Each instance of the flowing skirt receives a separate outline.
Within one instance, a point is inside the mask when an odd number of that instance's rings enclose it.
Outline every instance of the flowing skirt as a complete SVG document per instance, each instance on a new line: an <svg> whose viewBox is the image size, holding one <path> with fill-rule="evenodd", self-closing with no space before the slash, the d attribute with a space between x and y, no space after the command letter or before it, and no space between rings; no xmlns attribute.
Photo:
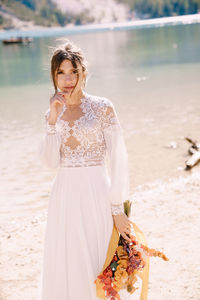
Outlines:
<svg viewBox="0 0 200 300"><path fill-rule="evenodd" d="M106 165L101 166L79 167L60 167L54 180L49 199L46 229L45 236L43 258L38 300L96 300L96 286L94 281L103 268L113 227L113 221L109 199L109 191L110 179L108 175ZM129 299L133 299L133 296L130 297L123 293L122 300Z"/></svg>

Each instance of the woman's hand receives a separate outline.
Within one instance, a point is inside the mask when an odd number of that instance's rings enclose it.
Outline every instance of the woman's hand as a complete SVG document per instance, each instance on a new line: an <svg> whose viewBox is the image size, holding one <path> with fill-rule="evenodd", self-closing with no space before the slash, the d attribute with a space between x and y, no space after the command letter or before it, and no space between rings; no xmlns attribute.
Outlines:
<svg viewBox="0 0 200 300"><path fill-rule="evenodd" d="M126 235L131 233L131 224L126 214L125 213L121 213L119 214L113 215L114 222L117 229L119 231L123 238L129 242L131 242L131 239Z"/></svg>
<svg viewBox="0 0 200 300"><path fill-rule="evenodd" d="M48 119L48 123L51 124L55 124L58 116L61 112L65 103L64 92L57 92L55 95L50 98L50 114Z"/></svg>

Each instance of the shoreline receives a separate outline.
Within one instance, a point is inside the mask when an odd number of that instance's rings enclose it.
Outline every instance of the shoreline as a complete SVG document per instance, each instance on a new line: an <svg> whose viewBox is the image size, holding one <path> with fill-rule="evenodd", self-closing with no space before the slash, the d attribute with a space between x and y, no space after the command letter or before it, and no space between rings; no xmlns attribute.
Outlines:
<svg viewBox="0 0 200 300"><path fill-rule="evenodd" d="M117 22L101 24L75 25L68 25L64 27L47 27L35 26L33 25L26 29L0 30L0 40L13 37L27 37L27 36L36 38L37 37L44 37L57 36L65 34L70 34L68 35L77 34L102 31L119 30L124 30L140 28L149 28L167 26L174 25L178 25L195 24L200 23L200 13L196 14L192 14L188 15L167 17L147 19L143 20L143 19L131 21L121 22Z"/></svg>
<svg viewBox="0 0 200 300"><path fill-rule="evenodd" d="M197 300L199 288L198 286L199 278L198 269L199 265L198 236L198 229L200 225L200 220L198 216L199 190L200 184L199 179L200 175L200 171L196 171L185 178L178 178L164 182L160 181L160 185L153 181L147 190L142 188L134 192L130 197L133 202L131 210L131 218L144 233L147 239L148 246L159 249L164 252L169 259L168 263L158 258L151 258L150 263L149 292L149 298L156 300L168 300L188 298ZM43 209L36 212L30 209L23 215L17 215L14 210L3 220L0 229L1 240L4 245L2 249L2 258L0 267L2 276L0 280L1 286L1 295L2 299L12 300L15 293L15 300L26 299L34 300L38 294L39 282L41 272L44 238L47 216L47 209L48 199ZM194 271L193 264L193 256L195 257L196 267ZM193 254L192 258L190 255L191 251ZM180 279L177 283L176 277ZM184 260L187 256L187 262Z"/></svg>

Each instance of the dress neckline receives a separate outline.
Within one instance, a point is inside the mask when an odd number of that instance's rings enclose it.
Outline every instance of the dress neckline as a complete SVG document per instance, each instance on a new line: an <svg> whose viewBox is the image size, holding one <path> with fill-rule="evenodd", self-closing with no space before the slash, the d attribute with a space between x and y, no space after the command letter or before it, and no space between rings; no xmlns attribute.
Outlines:
<svg viewBox="0 0 200 300"><path fill-rule="evenodd" d="M81 102L80 105L77 105L78 108L79 106L84 113L85 102L87 102L89 95L89 94L84 91L83 92L83 97L80 98ZM57 121L62 122L65 124L69 125L69 121L62 119L61 118L66 110L68 109L69 110L67 106L66 105L65 103L63 106L63 108L60 114L57 119ZM74 124L81 120L85 117L85 114L78 119L74 121Z"/></svg>
<svg viewBox="0 0 200 300"><path fill-rule="evenodd" d="M86 99L87 101L87 97L88 95L84 90L83 93L83 97L80 98L80 100L81 102L77 105L74 107L79 107L79 105L82 109L82 106L85 101ZM70 110L66 104L64 104L62 113L64 113L65 110L68 109Z"/></svg>

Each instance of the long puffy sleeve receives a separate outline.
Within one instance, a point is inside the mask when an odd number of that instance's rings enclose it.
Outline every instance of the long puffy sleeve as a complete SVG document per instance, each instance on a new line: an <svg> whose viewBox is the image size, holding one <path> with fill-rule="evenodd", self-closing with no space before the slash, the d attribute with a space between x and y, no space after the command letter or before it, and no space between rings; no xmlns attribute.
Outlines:
<svg viewBox="0 0 200 300"><path fill-rule="evenodd" d="M56 129L56 125L51 125L49 124L47 119L49 115L50 111L50 109L48 109L44 115L45 119L45 133L39 145L38 151L39 155L39 159L42 164L47 167L52 168L56 168L59 166L60 160L60 151L61 139L59 134Z"/></svg>
<svg viewBox="0 0 200 300"><path fill-rule="evenodd" d="M102 123L107 152L109 160L110 178L110 194L111 210L113 215L118 214L124 211L123 202L129 199L129 182L128 159L128 155L123 135L123 133L117 114L113 105L110 100L106 99L107 100L103 108L103 121Z"/></svg>

